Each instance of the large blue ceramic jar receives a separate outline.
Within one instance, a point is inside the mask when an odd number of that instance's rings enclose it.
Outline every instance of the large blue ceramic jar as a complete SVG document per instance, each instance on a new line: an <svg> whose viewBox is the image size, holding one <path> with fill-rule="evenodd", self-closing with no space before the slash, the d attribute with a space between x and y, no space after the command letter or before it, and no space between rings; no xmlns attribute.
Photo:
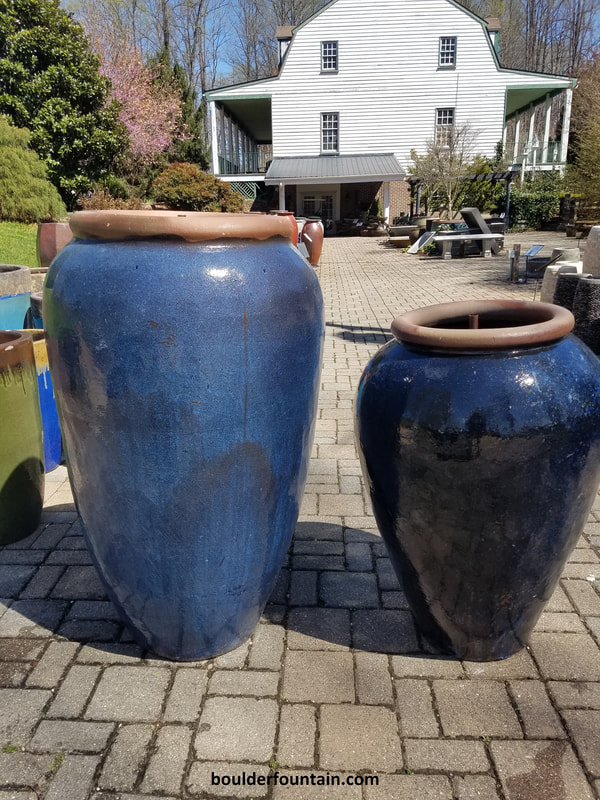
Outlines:
<svg viewBox="0 0 600 800"><path fill-rule="evenodd" d="M292 224L284 217L262 215L111 211L75 213L70 221L75 239L55 258L48 274L44 298L49 354L73 490L90 551L109 594L140 642L165 657L176 659L208 658L234 648L252 633L270 595L297 521L314 431L324 329L322 294L315 273L291 243Z"/></svg>
<svg viewBox="0 0 600 800"><path fill-rule="evenodd" d="M574 320L567 310L543 303L481 301L433 306L398 317L391 326L395 337L369 362L359 385L357 405L357 436L377 522L422 634L440 649L466 659L484 661L505 658L524 646L540 614L552 594L587 519L600 479L600 360L570 332Z"/></svg>

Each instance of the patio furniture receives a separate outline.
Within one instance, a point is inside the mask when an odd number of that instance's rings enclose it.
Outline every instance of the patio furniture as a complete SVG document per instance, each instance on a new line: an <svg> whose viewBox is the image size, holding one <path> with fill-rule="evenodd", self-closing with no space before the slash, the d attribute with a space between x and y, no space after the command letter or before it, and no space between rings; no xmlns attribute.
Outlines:
<svg viewBox="0 0 600 800"><path fill-rule="evenodd" d="M452 259L452 244L458 241L462 244L471 241L476 241L481 242L482 248L481 253L484 258L488 258L499 252L499 248L498 241L503 238L503 234L481 233L473 233L469 232L463 233L454 233L450 232L434 236L433 241L442 243L442 259Z"/></svg>

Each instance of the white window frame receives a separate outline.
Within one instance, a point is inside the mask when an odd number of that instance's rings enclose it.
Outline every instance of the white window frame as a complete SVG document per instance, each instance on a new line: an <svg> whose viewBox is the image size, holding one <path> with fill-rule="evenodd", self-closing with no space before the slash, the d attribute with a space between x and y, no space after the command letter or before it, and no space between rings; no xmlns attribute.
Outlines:
<svg viewBox="0 0 600 800"><path fill-rule="evenodd" d="M339 154L339 112L322 112L320 118L321 154ZM329 139L334 140L335 147L329 147Z"/></svg>
<svg viewBox="0 0 600 800"><path fill-rule="evenodd" d="M444 147L450 146L446 135L453 130L456 120L456 111L455 107L443 107L435 109L435 144Z"/></svg>
<svg viewBox="0 0 600 800"><path fill-rule="evenodd" d="M337 73L339 66L339 46L338 41L329 40L321 42L321 73Z"/></svg>
<svg viewBox="0 0 600 800"><path fill-rule="evenodd" d="M439 38L438 63L438 67L442 69L453 69L456 67L457 53L457 36L443 36Z"/></svg>

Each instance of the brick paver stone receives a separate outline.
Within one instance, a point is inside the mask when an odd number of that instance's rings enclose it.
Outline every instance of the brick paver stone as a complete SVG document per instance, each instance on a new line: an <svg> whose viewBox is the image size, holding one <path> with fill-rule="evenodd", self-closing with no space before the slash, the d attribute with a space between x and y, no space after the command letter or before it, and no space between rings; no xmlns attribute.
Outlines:
<svg viewBox="0 0 600 800"><path fill-rule="evenodd" d="M74 665L69 670L58 692L47 713L48 717L59 717L66 718L79 716L82 712L89 697L94 687L101 668L97 666Z"/></svg>
<svg viewBox="0 0 600 800"><path fill-rule="evenodd" d="M314 707L309 705L286 705L285 704L281 709L277 754L276 759L279 764L285 767L308 767L314 765L315 759L316 711Z"/></svg>
<svg viewBox="0 0 600 800"><path fill-rule="evenodd" d="M355 702L353 658L351 654L343 652L290 651L286 653L282 697L291 702Z"/></svg>
<svg viewBox="0 0 600 800"><path fill-rule="evenodd" d="M472 678L495 679L505 680L510 679L516 679L539 678L539 674L533 661L526 649L523 649L509 658L497 661L483 662L474 662L464 661L463 664L466 674Z"/></svg>
<svg viewBox="0 0 600 800"><path fill-rule="evenodd" d="M99 753L104 749L115 726L111 723L102 723L78 721L54 720L42 720L28 747L34 752L55 752L60 751L72 753Z"/></svg>
<svg viewBox="0 0 600 800"><path fill-rule="evenodd" d="M490 746L492 754L502 785L507 800L567 800L594 800L594 795L576 758L568 742L562 741L530 742L507 742L493 741Z"/></svg>
<svg viewBox="0 0 600 800"><path fill-rule="evenodd" d="M350 613L347 609L309 608L291 608L288 617L288 647L293 650L345 650L351 645L351 637L350 626L351 622Z"/></svg>
<svg viewBox="0 0 600 800"><path fill-rule="evenodd" d="M316 770L309 772L299 770L292 772L279 770L279 780L283 782L287 779L288 783L278 783L273 790L273 800L361 800L361 787L349 784L348 780L352 780L354 776L347 773L338 773L334 776ZM292 781L296 781L298 785L292 785ZM323 781L322 785L318 784L319 779ZM339 784L333 782L339 778ZM300 782L304 780L304 785Z"/></svg>
<svg viewBox="0 0 600 800"><path fill-rule="evenodd" d="M490 776L476 775L466 775L453 777L453 785L458 800L500 800L500 796L498 790L495 779Z"/></svg>
<svg viewBox="0 0 600 800"><path fill-rule="evenodd" d="M69 566L55 587L51 594L52 598L75 600L79 599L92 600L106 600L106 593L94 566Z"/></svg>
<svg viewBox="0 0 600 800"><path fill-rule="evenodd" d="M376 579L372 573L325 572L321 574L320 585L320 597L327 606L334 607L363 608L378 608L379 602Z"/></svg>
<svg viewBox="0 0 600 800"><path fill-rule="evenodd" d="M523 734L517 717L511 704L506 690L503 684L494 681L474 680L453 681L445 680L434 680L433 685L444 735L453 737L468 736L476 737L491 736L521 738Z"/></svg>
<svg viewBox="0 0 600 800"><path fill-rule="evenodd" d="M355 656L356 672L356 679L358 702L362 704L377 705L393 704L394 700L392 682L389 666L389 660L387 656L379 653L357 652Z"/></svg>
<svg viewBox="0 0 600 800"><path fill-rule="evenodd" d="M399 711L401 732L403 736L414 738L433 738L439 736L439 729L433 708L431 691L428 682L424 680L408 679L396 679L395 683L397 707Z"/></svg>
<svg viewBox="0 0 600 800"><path fill-rule="evenodd" d="M456 741L432 739L428 740L424 739L413 740L407 739L405 743L407 766L411 769L417 771L450 772L450 773L461 772L484 773L489 771L490 767L483 743L476 741Z"/></svg>
<svg viewBox="0 0 600 800"><path fill-rule="evenodd" d="M165 722L192 722L197 719L201 703L206 689L208 678L207 672L199 669L183 668L177 670L168 699L164 715Z"/></svg>
<svg viewBox="0 0 600 800"><path fill-rule="evenodd" d="M52 695L49 691L29 689L0 689L0 747L6 745L24 745L29 738L41 715L43 709Z"/></svg>
<svg viewBox="0 0 600 800"><path fill-rule="evenodd" d="M570 734L579 755L588 771L595 777L600 777L600 711L592 710L566 710L561 713L567 725Z"/></svg>
<svg viewBox="0 0 600 800"><path fill-rule="evenodd" d="M212 673L208 687L208 695L227 695L276 696L279 682L279 674L271 671L242 671L220 670Z"/></svg>
<svg viewBox="0 0 600 800"><path fill-rule="evenodd" d="M9 597L16 596L32 577L35 572L35 566L19 565L0 565L0 583L3 595Z"/></svg>
<svg viewBox="0 0 600 800"><path fill-rule="evenodd" d="M392 656L391 661L393 674L399 678L409 677L426 678L460 678L464 677L464 672L463 667L460 661L453 659L425 656L424 654L419 656Z"/></svg>
<svg viewBox="0 0 600 800"><path fill-rule="evenodd" d="M365 787L364 792L365 800L409 800L453 800L453 793L449 778L439 775L379 775L379 785Z"/></svg>
<svg viewBox="0 0 600 800"><path fill-rule="evenodd" d="M171 677L170 670L142 667L110 666L105 670L89 704L85 715L87 719L143 722L154 721L160 713L167 687Z"/></svg>
<svg viewBox="0 0 600 800"><path fill-rule="evenodd" d="M192 731L186 727L179 725L166 725L160 729L154 745L154 751L140 787L142 792L171 794L175 795L179 794L189 752L192 735Z"/></svg>
<svg viewBox="0 0 600 800"><path fill-rule="evenodd" d="M378 610L358 611L353 612L352 617L353 645L358 649L394 654L413 652L419 649L412 616L408 611L400 610L376 609Z"/></svg>
<svg viewBox="0 0 600 800"><path fill-rule="evenodd" d="M196 754L198 759L267 762L271 758L273 750L278 709L276 701L267 699L215 697L206 700L200 719L200 723L195 741Z"/></svg>
<svg viewBox="0 0 600 800"><path fill-rule="evenodd" d="M403 762L395 714L387 708L371 706L323 705L321 709L319 749L319 762L322 768L330 770L360 770L394 772L402 768Z"/></svg>
<svg viewBox="0 0 600 800"><path fill-rule="evenodd" d="M99 788L104 789L126 791L133 789L138 777L139 772L146 758L148 745L153 734L153 726L146 724L130 724L120 728L109 752L102 771L99 782Z"/></svg>
<svg viewBox="0 0 600 800"><path fill-rule="evenodd" d="M80 756L68 755L56 773L45 796L45 800L87 800L92 788L95 771L100 759L95 756Z"/></svg>
<svg viewBox="0 0 600 800"><path fill-rule="evenodd" d="M558 716L551 703L543 683L534 681L511 681L509 685L511 693L517 705L527 738L539 739L544 738L565 738L566 734Z"/></svg>
<svg viewBox="0 0 600 800"><path fill-rule="evenodd" d="M600 683L578 682L558 682L550 681L547 685L553 700L560 709L569 708L588 708L594 710L600 710Z"/></svg>
<svg viewBox="0 0 600 800"><path fill-rule="evenodd" d="M597 646L589 636L583 634L539 633L533 633L531 640L531 648L540 668L543 677L551 680L600 681L600 651Z"/></svg>
<svg viewBox="0 0 600 800"><path fill-rule="evenodd" d="M261 624L256 629L253 635L251 648L248 665L252 669L275 670L279 670L282 664L284 645L285 630L281 625Z"/></svg>
<svg viewBox="0 0 600 800"><path fill-rule="evenodd" d="M54 759L54 755L33 755L29 753L21 752L4 753L0 748L0 788L6 788L11 786L28 787L35 787L42 786L46 781L47 776L50 772Z"/></svg>

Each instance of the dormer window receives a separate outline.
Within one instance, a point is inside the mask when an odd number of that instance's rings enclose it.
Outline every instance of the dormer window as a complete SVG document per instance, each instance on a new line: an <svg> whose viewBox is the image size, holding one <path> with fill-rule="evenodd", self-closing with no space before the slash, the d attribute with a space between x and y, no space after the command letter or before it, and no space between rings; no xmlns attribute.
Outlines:
<svg viewBox="0 0 600 800"><path fill-rule="evenodd" d="M321 43L321 72L338 72L338 41L325 41Z"/></svg>
<svg viewBox="0 0 600 800"><path fill-rule="evenodd" d="M439 42L439 55L438 66L442 68L452 68L456 66L456 61L457 37L440 37Z"/></svg>

